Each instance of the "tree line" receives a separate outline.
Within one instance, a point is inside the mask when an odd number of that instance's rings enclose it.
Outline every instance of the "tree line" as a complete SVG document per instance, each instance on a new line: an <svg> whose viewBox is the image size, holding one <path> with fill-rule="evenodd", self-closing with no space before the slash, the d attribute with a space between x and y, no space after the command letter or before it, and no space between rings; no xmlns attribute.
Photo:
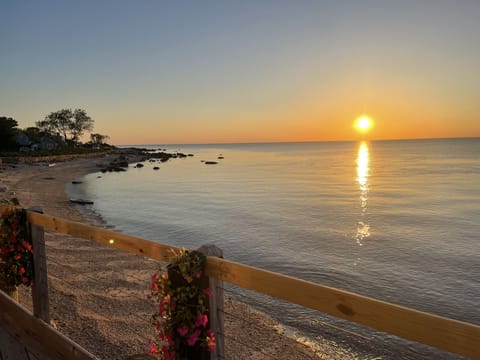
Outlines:
<svg viewBox="0 0 480 360"><path fill-rule="evenodd" d="M61 109L48 115L42 120L36 122L34 127L28 127L24 129L19 129L17 121L13 118L4 116L0 117L0 151L24 151L47 150L58 150L64 148L86 147L97 148L109 146L106 142L110 137L97 133L92 133L94 126L94 120L82 109ZM80 140L85 133L90 133L90 141L83 143Z"/></svg>

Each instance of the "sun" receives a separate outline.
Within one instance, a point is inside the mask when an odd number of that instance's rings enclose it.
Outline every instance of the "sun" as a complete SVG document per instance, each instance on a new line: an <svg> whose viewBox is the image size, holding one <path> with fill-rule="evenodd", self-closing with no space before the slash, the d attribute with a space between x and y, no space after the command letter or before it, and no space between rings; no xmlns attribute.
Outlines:
<svg viewBox="0 0 480 360"><path fill-rule="evenodd" d="M357 118L354 124L354 129L355 127L356 131L362 134L365 134L371 130L373 126L373 121L370 117L366 115L362 115L361 117Z"/></svg>

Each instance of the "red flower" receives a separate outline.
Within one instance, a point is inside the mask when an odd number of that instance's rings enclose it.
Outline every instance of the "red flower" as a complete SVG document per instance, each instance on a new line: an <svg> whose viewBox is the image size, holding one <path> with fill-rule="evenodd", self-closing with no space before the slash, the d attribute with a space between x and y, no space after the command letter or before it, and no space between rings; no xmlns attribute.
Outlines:
<svg viewBox="0 0 480 360"><path fill-rule="evenodd" d="M179 335L183 337L183 336L187 335L188 331L187 325L186 327L185 325L181 327L177 329L177 330L179 334Z"/></svg>
<svg viewBox="0 0 480 360"><path fill-rule="evenodd" d="M204 288L202 291L205 295L210 296L212 295L212 290L209 288Z"/></svg>
<svg viewBox="0 0 480 360"><path fill-rule="evenodd" d="M18 272L20 275L24 274L26 270L22 267L18 270Z"/></svg>
<svg viewBox="0 0 480 360"><path fill-rule="evenodd" d="M205 314L201 314L197 317L195 325L197 327L203 326L204 328L208 322L208 316Z"/></svg>
<svg viewBox="0 0 480 360"><path fill-rule="evenodd" d="M15 260L18 260L22 258L22 254L18 253L20 254L16 254L14 257Z"/></svg>
<svg viewBox="0 0 480 360"><path fill-rule="evenodd" d="M190 336L187 341L188 346L194 346L198 339L198 337L200 334L200 329L196 329Z"/></svg>
<svg viewBox="0 0 480 360"><path fill-rule="evenodd" d="M159 352L159 350L157 346L153 344L151 344L149 350L149 354L151 355L158 354Z"/></svg>

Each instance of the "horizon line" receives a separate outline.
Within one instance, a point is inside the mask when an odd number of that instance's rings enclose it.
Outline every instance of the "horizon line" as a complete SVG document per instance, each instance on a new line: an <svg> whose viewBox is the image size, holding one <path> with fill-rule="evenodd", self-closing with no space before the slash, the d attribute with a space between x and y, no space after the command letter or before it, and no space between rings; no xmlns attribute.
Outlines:
<svg viewBox="0 0 480 360"><path fill-rule="evenodd" d="M283 144L306 143L304 144L313 143L335 143L358 142L366 141L371 142L396 141L406 141L429 140L450 140L457 139L455 140L470 139L480 139L480 136L470 136L466 137L440 137L412 138L404 138L382 139L367 139L341 140L319 140L297 141L263 141L241 142L216 142L194 143L160 143L138 144L114 144L114 146L136 147L139 146L161 146L184 145L243 145L266 144Z"/></svg>

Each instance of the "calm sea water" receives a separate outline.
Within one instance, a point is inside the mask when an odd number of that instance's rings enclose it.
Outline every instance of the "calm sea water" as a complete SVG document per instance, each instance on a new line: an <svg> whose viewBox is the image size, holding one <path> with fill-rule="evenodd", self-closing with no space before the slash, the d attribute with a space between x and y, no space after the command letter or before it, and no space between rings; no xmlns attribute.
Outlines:
<svg viewBox="0 0 480 360"><path fill-rule="evenodd" d="M82 187L70 187L73 196L88 197L96 202L92 210L118 231L177 246L196 248L208 242L221 247L228 259L460 320L480 324L480 143L480 139L446 139L405 141L215 145L186 145L166 146L166 150L196 154L186 159L175 159L160 165L159 172L151 169L159 164L146 163L144 168L130 168L126 173L92 174L85 177ZM351 348L362 358L403 359L456 358L429 348L378 333L274 299L232 287L230 294L268 313L285 325L313 339L321 336ZM219 165L205 165L201 160L217 160ZM340 331L329 325L345 329Z"/></svg>

